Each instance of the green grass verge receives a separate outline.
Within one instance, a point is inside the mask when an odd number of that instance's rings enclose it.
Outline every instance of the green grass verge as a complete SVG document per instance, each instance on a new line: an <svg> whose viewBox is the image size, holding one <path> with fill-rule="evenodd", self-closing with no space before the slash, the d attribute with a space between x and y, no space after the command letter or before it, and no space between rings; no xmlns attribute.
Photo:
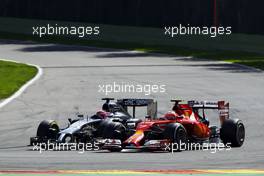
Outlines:
<svg viewBox="0 0 264 176"><path fill-rule="evenodd" d="M8 97L14 93L22 86L28 81L34 77L37 73L37 68L35 67L24 64L11 62L3 61L0 60L0 99L3 99Z"/></svg>
<svg viewBox="0 0 264 176"><path fill-rule="evenodd" d="M16 34L4 32L0 32L0 38L5 39L28 40L36 41L42 43L54 43L74 45L81 45L98 47L105 48L126 49L131 50L135 50L139 51L161 53L170 54L178 56L186 56L193 57L194 60L200 59L204 59L221 61L225 61L233 63L236 63L253 67L264 70L264 53L260 52L245 51L233 50L226 50L224 49L218 50L214 48L203 49L207 47L200 48L196 48L177 46L173 45L159 44L152 44L141 42L140 43L134 42L115 41L115 42L110 41L96 40L76 39L72 38L56 37L57 36L39 38L31 35L23 34Z"/></svg>

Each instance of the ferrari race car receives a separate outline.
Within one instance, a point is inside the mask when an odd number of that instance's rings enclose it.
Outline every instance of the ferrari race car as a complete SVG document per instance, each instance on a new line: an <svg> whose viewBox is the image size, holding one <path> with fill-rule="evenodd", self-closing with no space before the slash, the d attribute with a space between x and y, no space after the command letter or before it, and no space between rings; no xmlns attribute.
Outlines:
<svg viewBox="0 0 264 176"><path fill-rule="evenodd" d="M112 138L105 141L107 141L102 148L112 151L120 151L123 149L138 149L171 151L173 149L174 151L189 150L185 146L197 147L196 143L200 145L214 143L224 144L224 148L228 146L233 147L238 147L242 146L245 138L245 129L241 120L237 119L229 119L229 104L224 101L208 102L210 101L189 101L184 103L180 100L171 100L175 103L171 111L159 118L150 118L148 117L137 125L135 133L125 140L121 140L117 138ZM219 117L220 127L216 126L210 126L210 123L204 113L209 109L214 109L219 111ZM187 145L189 144L195 144L193 145Z"/></svg>
<svg viewBox="0 0 264 176"><path fill-rule="evenodd" d="M52 120L45 120L40 123L38 127L36 137L30 137L30 145L37 145L51 143L84 143L95 142L94 139L107 138L113 138L113 136L123 139L126 136L120 136L120 130L122 133L124 129L134 129L137 124L143 120L135 119L135 113L136 107L142 107L147 106L148 114L152 116L156 116L156 112L151 111L153 110L157 103L151 99L119 99L115 102L112 102L113 98L103 98L106 102L102 105L102 110L98 111L95 115L91 116L84 117L84 115L78 115L78 118L74 119L68 119L70 124L65 128L60 128L56 121ZM133 107L133 113L132 116L129 112L129 107ZM127 131L126 134L130 134Z"/></svg>

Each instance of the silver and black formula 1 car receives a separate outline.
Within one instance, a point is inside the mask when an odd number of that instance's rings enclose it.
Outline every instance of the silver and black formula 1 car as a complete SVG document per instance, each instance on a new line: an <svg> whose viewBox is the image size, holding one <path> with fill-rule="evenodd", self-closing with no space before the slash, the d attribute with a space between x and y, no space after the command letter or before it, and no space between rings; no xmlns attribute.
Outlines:
<svg viewBox="0 0 264 176"><path fill-rule="evenodd" d="M135 118L136 107L147 107L147 115L150 116L155 117L157 113L156 110L157 103L152 99L118 99L115 103L113 98L103 98L103 100L107 101L103 104L102 109L95 114L91 116L84 117L84 115L79 115L75 120L69 119L69 125L65 128L60 128L56 121L52 120L45 120L40 123L38 127L36 137L30 137L30 145L39 145L45 143L78 143L82 142L83 143L94 142L94 139L100 139L117 138L126 140L127 136L121 136L121 134L131 135L133 134L138 123L139 123L143 120ZM132 107L132 116L129 112L129 107ZM127 130L124 134L123 130Z"/></svg>

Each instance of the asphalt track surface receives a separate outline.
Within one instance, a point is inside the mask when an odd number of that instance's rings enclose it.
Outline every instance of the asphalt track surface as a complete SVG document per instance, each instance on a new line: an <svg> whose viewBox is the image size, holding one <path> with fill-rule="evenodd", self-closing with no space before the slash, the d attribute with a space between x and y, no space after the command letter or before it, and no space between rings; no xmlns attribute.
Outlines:
<svg viewBox="0 0 264 176"><path fill-rule="evenodd" d="M187 58L154 54L139 53L128 51L50 44L39 44L28 42L0 41L0 58L9 59L41 66L44 72L41 78L26 90L22 95L0 110L0 170L45 170L76 169L80 170L125 169L163 170L172 169L231 169L252 168L259 169L264 167L264 139L264 123L263 119L264 109L263 105L264 99L264 73L236 65L201 60L197 61ZM107 96L116 98L129 97L143 97L158 99L160 115L171 108L170 98L174 98L206 100L228 100L231 104L231 117L242 119L246 127L246 141L242 148L233 148L229 151L218 151L214 153L207 151L187 151L173 154L169 153L134 152L128 151L120 153L109 153L105 151L87 151L81 154L75 151L53 151L40 153L32 150L29 146L29 137L35 135L38 123L44 119L56 119L61 126L65 126L67 118L73 116L77 112L92 114L99 109L102 103L99 99L106 96L102 93L98 93L98 85L112 83L116 83L145 84L166 84L166 93L160 93L147 96L141 93L113 93ZM211 116L212 122L216 121L217 117Z"/></svg>

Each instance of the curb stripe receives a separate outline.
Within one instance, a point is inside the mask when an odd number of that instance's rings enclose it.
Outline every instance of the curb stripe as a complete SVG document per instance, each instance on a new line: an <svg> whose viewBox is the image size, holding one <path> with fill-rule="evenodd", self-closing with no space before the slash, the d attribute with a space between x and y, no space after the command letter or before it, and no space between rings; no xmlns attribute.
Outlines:
<svg viewBox="0 0 264 176"><path fill-rule="evenodd" d="M239 169L237 170L65 170L43 171L33 170L29 171L25 170L20 170L14 171L8 170L4 171L0 171L0 174L19 174L17 175L24 174L55 174L60 175L67 174L71 175L72 174L98 174L119 175L125 175L129 174L140 175L145 174L143 175L160 174L189 174L218 174L259 174L263 175L264 174L264 170L250 169Z"/></svg>
<svg viewBox="0 0 264 176"><path fill-rule="evenodd" d="M248 169L241 169L237 170L207 170L207 173L212 173L227 174L264 174L264 170Z"/></svg>

